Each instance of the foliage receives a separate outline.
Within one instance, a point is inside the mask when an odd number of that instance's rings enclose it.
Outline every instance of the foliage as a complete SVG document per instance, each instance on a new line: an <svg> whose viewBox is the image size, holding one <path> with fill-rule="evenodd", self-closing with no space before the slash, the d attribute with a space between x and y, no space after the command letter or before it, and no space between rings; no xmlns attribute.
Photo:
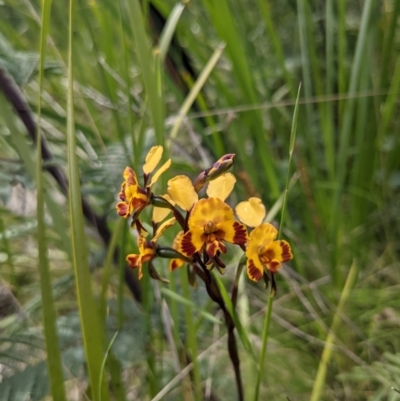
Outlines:
<svg viewBox="0 0 400 401"><path fill-rule="evenodd" d="M138 285L136 271L125 270L125 254L137 254L136 240L114 212L121 174L126 165L138 172L152 146L164 145L163 162L172 157L171 175L188 175L191 180L225 154L237 154L232 171L238 180L228 203L235 205L241 200L258 196L266 206L269 221L278 226L286 184L290 182L282 236L292 245L294 257L276 276L278 290L272 310L264 370L260 374L261 383L259 399L307 400L313 395L322 400L399 400L398 388L399 322L397 295L399 287L399 120L397 109L400 80L398 19L400 2L364 0L291 0L276 2L262 0L181 2L172 0L77 1L70 41L68 37L68 0L53 2L49 25L49 36L41 90L41 129L52 157L43 160L46 239L63 365L71 369L64 377L68 399L73 399L72 382L82 397L96 398L83 367L84 348L78 328L78 306L71 273L72 249L69 230L72 222L80 224L88 253L83 263L96 304L100 306L96 359L102 362L111 337L118 332L109 356L104 378L116 399L195 399L202 395L192 391L192 383L199 382L208 399L237 399L220 311L208 299L204 285L199 281L197 291L188 291L182 283L187 279L184 268L170 273L164 260L157 260L156 268L169 284L150 281L145 268L143 280ZM1 392L23 382L25 394L7 393L8 399L40 398L48 389L39 290L36 201L35 154L33 142L22 116L30 115L34 125L38 108L41 19L41 3L35 0L5 0L0 6L0 200L0 256L2 285L12 290L22 312L5 316L0 321ZM262 348L263 317L269 293L260 286L243 279L238 281L237 316L256 356ZM72 196L81 196L87 207L69 219L68 193L59 180L68 170L67 154L76 154L75 179ZM238 344L246 400L253 399L258 367L240 341ZM241 257L238 247L229 246L223 286L230 289L236 280L234 270ZM287 181L289 143L297 90L301 83L292 171ZM26 102L16 110L4 89L5 81ZM167 180L162 176L153 188L159 194L167 193ZM69 345L61 326L67 323L74 332ZM160 244L172 244L175 232L166 231ZM193 346L197 357L197 375L187 375L193 368ZM350 288L344 288L351 269L356 281ZM67 92L74 95L71 103L67 116ZM70 138L77 142L67 147L67 119ZM135 307L131 294L142 300ZM16 342L23 337L34 346ZM68 68L68 46L73 64ZM145 209L142 221L151 217Z"/></svg>

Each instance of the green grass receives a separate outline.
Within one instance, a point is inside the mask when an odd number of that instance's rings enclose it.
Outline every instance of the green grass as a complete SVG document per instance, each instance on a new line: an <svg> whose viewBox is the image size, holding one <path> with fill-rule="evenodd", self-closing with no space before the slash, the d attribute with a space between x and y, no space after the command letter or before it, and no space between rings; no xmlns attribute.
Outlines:
<svg viewBox="0 0 400 401"><path fill-rule="evenodd" d="M190 288L179 272L168 274L165 264L154 262L156 269L171 281L167 293L161 290L165 285L147 278L138 283L144 303L136 303L124 283L124 256L135 251L136 240L114 211L125 165L131 165L139 175L148 149L155 144L166 145L164 160L172 156L172 168L155 187L156 193L165 194L168 173L195 176L225 153L237 154L232 171L239 180L229 201L233 205L252 196L261 196L274 225L284 221L280 235L292 244L294 258L277 277L278 291L270 315L268 337L263 336L263 326L269 294L260 282L256 285L245 279L239 286L236 331L246 396L253 398L258 368L251 357L266 354L264 366L259 372L259 399L278 400L395 400L400 398L390 387L399 388L395 362L386 356L400 354L398 335L400 317L396 300L399 287L399 182L400 121L397 111L400 84L399 39L398 30L399 2L375 2L371 0L210 1L197 2L100 0L76 3L72 16L67 2L44 2L46 14L38 1L7 0L0 7L0 65L21 87L21 92L40 122L54 159L50 162L68 174L71 185L67 196L48 173L39 174L42 166L35 164L35 148L6 94L0 93L0 256L2 281L10 286L30 320L1 320L1 346L11 354L0 354L0 363L8 368L0 386L0 395L11 400L15 389L12 385L31 363L24 359L24 345L10 346L9 339L23 335L38 341L44 329L49 354L56 357L58 348L66 376L51 370L49 394L65 387L67 400L74 375L87 384L85 397L95 400L111 398L149 400L153 398L192 400L202 399L201 390L208 390L219 399L237 399L234 374L226 347L226 327L209 318L218 312L200 281L197 289ZM82 335L75 348L86 352L87 377L79 376L75 368L84 364L60 327L61 323L80 316ZM227 273L219 281L226 304L233 309L229 299L239 255L225 259ZM82 196L110 232L107 248L97 229L82 215ZM290 142L298 85L302 87L298 104L296 143ZM36 187L38 191L38 212L28 215L26 211ZM153 5L169 23L163 28L151 12ZM29 375L39 374L40 365L22 375L28 392ZM41 287L44 318L35 312ZM350 266L357 266L358 275L349 288ZM174 233L166 233L162 245L169 245ZM23 195L11 197L19 183ZM128 350L133 338L137 345L132 354ZM73 271L77 286L68 278ZM288 176L289 150L292 166ZM28 228L38 226L40 235ZM290 187L287 199L281 196ZM190 58L190 67L182 53Z"/></svg>

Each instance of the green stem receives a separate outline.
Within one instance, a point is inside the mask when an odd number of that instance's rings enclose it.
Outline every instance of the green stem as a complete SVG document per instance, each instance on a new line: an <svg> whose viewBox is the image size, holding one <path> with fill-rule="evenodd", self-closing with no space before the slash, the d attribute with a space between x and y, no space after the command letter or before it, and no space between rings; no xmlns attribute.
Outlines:
<svg viewBox="0 0 400 401"><path fill-rule="evenodd" d="M264 366L269 332L270 323L271 319L272 309L275 293L275 291L271 288L269 294L267 308L264 323L262 337L262 342L257 377L255 393L254 397L254 401L258 401L259 396L259 392L261 381L261 377L264 370Z"/></svg>
<svg viewBox="0 0 400 401"><path fill-rule="evenodd" d="M355 283L357 277L358 271L356 264L353 262L339 301L339 303L330 328L321 357L318 369L311 396L310 401L316 401L320 400L326 379L327 367L330 361L332 354L332 347L335 337L335 332L337 331L340 321L340 315L343 311L344 305L348 298Z"/></svg>

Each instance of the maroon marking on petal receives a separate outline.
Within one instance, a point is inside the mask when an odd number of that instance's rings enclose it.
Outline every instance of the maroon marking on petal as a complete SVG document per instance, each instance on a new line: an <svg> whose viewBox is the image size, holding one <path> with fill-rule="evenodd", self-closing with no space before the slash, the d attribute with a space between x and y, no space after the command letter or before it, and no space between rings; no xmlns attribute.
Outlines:
<svg viewBox="0 0 400 401"><path fill-rule="evenodd" d="M213 258L216 254L217 250L219 249L218 245L218 241L216 240L212 242L208 242L206 245L206 251L210 258Z"/></svg>
<svg viewBox="0 0 400 401"><path fill-rule="evenodd" d="M119 202L116 206L117 211L118 215L119 215L126 218L129 217L129 208L127 203L123 202Z"/></svg>
<svg viewBox="0 0 400 401"><path fill-rule="evenodd" d="M282 262L285 262L291 260L293 257L289 243L285 241L281 240L280 243L280 245L282 249Z"/></svg>
<svg viewBox="0 0 400 401"><path fill-rule="evenodd" d="M188 256L192 256L196 251L196 249L192 242L192 234L189 230L188 232L184 234L183 239L182 237L181 249L184 254Z"/></svg>
<svg viewBox="0 0 400 401"><path fill-rule="evenodd" d="M281 264L278 260L274 259L267 263L267 265L266 265L269 271L271 271L273 273L277 273L277 272L282 265Z"/></svg>
<svg viewBox="0 0 400 401"><path fill-rule="evenodd" d="M137 180L136 174L132 168L128 167L125 169L128 170L128 177L126 179L126 183L129 185L138 185Z"/></svg>
<svg viewBox="0 0 400 401"><path fill-rule="evenodd" d="M177 259L173 259L170 264L170 271L173 271L179 267L178 265L178 261Z"/></svg>
<svg viewBox="0 0 400 401"><path fill-rule="evenodd" d="M233 243L241 245L246 243L247 241L247 231L246 226L236 221L235 221L233 225L233 226L235 233L233 240Z"/></svg>
<svg viewBox="0 0 400 401"><path fill-rule="evenodd" d="M126 184L125 182L121 185L121 189L118 195L119 197L122 201L126 201L125 190Z"/></svg>
<svg viewBox="0 0 400 401"><path fill-rule="evenodd" d="M141 257L142 256L138 255L131 254L126 257L126 259L129 264L131 268L136 268L140 266L141 264Z"/></svg>
<svg viewBox="0 0 400 401"><path fill-rule="evenodd" d="M220 241L219 242L219 250L224 254L226 254L227 250L226 246L225 245L225 244Z"/></svg>
<svg viewBox="0 0 400 401"><path fill-rule="evenodd" d="M252 259L249 259L247 263L247 270L249 278L253 280L254 281L258 281L262 278L263 274L260 271L255 265Z"/></svg>

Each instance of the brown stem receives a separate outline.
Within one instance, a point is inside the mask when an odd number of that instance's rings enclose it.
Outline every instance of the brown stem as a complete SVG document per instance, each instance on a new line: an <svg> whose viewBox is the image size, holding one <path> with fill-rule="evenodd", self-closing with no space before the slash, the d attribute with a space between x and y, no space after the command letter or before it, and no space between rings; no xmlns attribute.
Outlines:
<svg viewBox="0 0 400 401"><path fill-rule="evenodd" d="M235 335L234 336L235 325L232 317L227 309L221 293L212 274L206 268L199 257L195 260L200 263L201 268L196 265L194 265L196 272L204 282L206 287L207 292L212 300L217 303L223 312L228 332L228 349L230 358L234 369L239 401L244 401L244 395L242 382L240 368L240 360Z"/></svg>

